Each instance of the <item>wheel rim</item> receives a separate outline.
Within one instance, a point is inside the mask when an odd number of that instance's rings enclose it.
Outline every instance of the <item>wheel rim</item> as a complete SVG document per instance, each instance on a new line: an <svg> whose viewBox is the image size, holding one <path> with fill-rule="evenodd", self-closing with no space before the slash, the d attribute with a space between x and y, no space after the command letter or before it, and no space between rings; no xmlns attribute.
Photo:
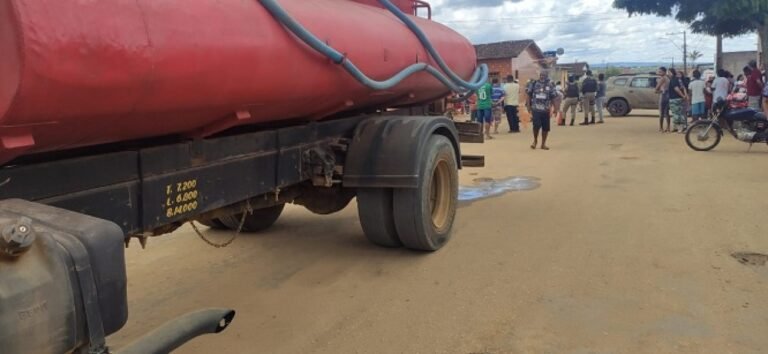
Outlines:
<svg viewBox="0 0 768 354"><path fill-rule="evenodd" d="M691 127L687 133L689 138L688 140L690 144L700 149L704 149L708 148L712 146L716 140L716 134L718 134L715 128L710 126L709 124L699 124Z"/></svg>
<svg viewBox="0 0 768 354"><path fill-rule="evenodd" d="M613 101L609 106L609 112L612 114L617 115L621 115L625 112L625 108L623 102L619 101Z"/></svg>
<svg viewBox="0 0 768 354"><path fill-rule="evenodd" d="M452 200L451 185L451 175L449 163L444 160L440 160L434 168L430 190L430 208L433 226L438 230L442 230L448 226L450 222L450 213Z"/></svg>

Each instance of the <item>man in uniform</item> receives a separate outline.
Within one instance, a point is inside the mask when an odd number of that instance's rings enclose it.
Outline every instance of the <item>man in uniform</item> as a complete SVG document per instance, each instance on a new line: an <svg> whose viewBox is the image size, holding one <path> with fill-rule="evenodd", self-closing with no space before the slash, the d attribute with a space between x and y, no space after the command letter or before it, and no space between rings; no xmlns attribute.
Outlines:
<svg viewBox="0 0 768 354"><path fill-rule="evenodd" d="M587 76L582 83L583 102L584 110L584 122L579 125L595 124L595 118L596 112L595 107L596 103L596 99L598 88L598 83L592 76L591 70L587 70L586 74ZM588 115L591 114L591 121L588 120Z"/></svg>
<svg viewBox="0 0 768 354"><path fill-rule="evenodd" d="M562 105L562 110L563 120L565 120L567 116L568 111L570 110L570 125L573 126L575 121L577 104L579 104L579 88L576 82L575 77L571 76L566 84L565 91L565 99Z"/></svg>
<svg viewBox="0 0 768 354"><path fill-rule="evenodd" d="M539 75L539 80L531 83L527 88L528 102L528 106L532 114L534 141L530 149L536 149L538 141L539 131L542 131L542 137L541 150L549 150L546 144L550 127L550 114L552 107L552 102L557 96L555 85L548 78L548 74L542 70Z"/></svg>

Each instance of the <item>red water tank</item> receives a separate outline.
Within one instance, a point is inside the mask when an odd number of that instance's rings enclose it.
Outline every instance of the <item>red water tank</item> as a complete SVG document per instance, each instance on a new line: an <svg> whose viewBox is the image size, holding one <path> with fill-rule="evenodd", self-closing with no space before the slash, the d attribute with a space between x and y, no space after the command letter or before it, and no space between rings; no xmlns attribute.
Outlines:
<svg viewBox="0 0 768 354"><path fill-rule="evenodd" d="M448 93L441 83L426 73L417 74L390 91L373 91L358 83L341 68L308 47L285 30L256 0L111 0L85 1L35 0L7 0L0 2L0 165L21 155L166 135L201 137L235 126L296 118L318 120L338 112L369 107L407 105L427 101ZM433 62L416 38L398 19L382 8L347 0L278 0L281 5L305 27L346 55L373 79L383 79L416 62ZM425 19L414 18L458 75L468 79L476 66L475 52L468 40L445 26ZM398 1L404 7L407 1Z"/></svg>

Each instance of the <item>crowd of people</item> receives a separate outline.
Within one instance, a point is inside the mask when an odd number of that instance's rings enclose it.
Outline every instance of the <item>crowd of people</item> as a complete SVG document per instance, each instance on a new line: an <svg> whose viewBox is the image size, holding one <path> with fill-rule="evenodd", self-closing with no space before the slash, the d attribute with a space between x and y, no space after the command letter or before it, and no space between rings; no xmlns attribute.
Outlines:
<svg viewBox="0 0 768 354"><path fill-rule="evenodd" d="M499 133L502 117L506 115L510 133L520 133L520 99L530 114L533 125L533 143L530 148L548 150L547 141L553 116L560 126L575 126L577 109L583 113L584 120L578 124L584 126L604 123L604 109L606 105L606 83L604 74L599 74L596 80L590 70L580 79L570 75L565 85L550 80L547 71L541 71L538 80L529 80L523 88L513 76L507 76L502 84L496 77L482 87L464 103L458 103L454 110L470 113L471 120L482 124L485 138L494 139L493 135ZM708 118L716 102L724 100L733 105L763 111L768 115L768 78L753 59L736 79L730 72L721 69L706 78L700 70L694 70L690 78L682 71L660 67L657 72L658 77L656 91L659 96L659 131L663 133L685 133L691 121Z"/></svg>
<svg viewBox="0 0 768 354"><path fill-rule="evenodd" d="M684 72L663 67L659 68L656 92L659 96L659 132L684 133L689 125L689 118L693 121L708 118L715 104L721 100L729 102L734 107L748 107L758 111L762 111L768 115L768 82L764 71L758 67L757 62L753 59L743 69L743 73L734 79L734 75L726 70L718 69L715 76L703 77L699 70L693 70L692 79L687 77Z"/></svg>
<svg viewBox="0 0 768 354"><path fill-rule="evenodd" d="M520 133L520 99L524 98L524 106L531 115L531 121L533 125L534 140L531 148L536 150L541 135L541 149L550 150L546 143L551 126L551 117L557 117L558 125L566 126L565 117L569 109L571 113L570 126L575 124L577 106L584 114L584 120L579 125L603 124L606 88L605 77L601 73L596 80L591 71L587 71L583 79L578 82L575 76L570 76L564 88L560 82L552 82L546 71L541 71L539 79L527 82L522 92L519 82L512 76L507 76L503 84L495 78L478 90L467 102L467 106L460 104L454 109L458 111L469 111L472 121L483 124L483 129L486 139L494 139L493 134L497 134L503 115L506 115L509 127L509 133Z"/></svg>

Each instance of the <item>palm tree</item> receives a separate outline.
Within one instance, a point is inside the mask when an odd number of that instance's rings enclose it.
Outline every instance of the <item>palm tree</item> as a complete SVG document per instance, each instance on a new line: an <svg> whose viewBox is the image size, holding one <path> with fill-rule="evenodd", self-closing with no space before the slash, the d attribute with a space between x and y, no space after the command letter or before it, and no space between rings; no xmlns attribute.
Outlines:
<svg viewBox="0 0 768 354"><path fill-rule="evenodd" d="M697 60L703 56L703 54L697 50L692 51L694 52L689 53L688 57L691 61L693 67L697 66L695 64Z"/></svg>

